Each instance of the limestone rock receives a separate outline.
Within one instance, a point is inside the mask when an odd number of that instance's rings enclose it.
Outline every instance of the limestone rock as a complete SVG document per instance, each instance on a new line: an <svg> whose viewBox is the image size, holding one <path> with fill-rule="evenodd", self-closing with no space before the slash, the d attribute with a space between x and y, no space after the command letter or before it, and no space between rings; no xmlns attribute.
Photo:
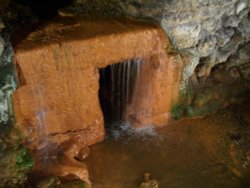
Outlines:
<svg viewBox="0 0 250 188"><path fill-rule="evenodd" d="M184 89L186 84L185 81L187 81L190 76L191 78L191 76L193 73L196 67L199 63L200 58L199 57L198 53L196 49L189 49L182 52L182 53L188 57L188 60L185 60L189 63L184 67L183 80L181 86L181 90L183 90Z"/></svg>
<svg viewBox="0 0 250 188"><path fill-rule="evenodd" d="M188 48L195 46L196 43L197 45L198 40L199 32L200 34L201 27L199 24L193 23L188 23L190 24L179 25L172 29L173 30L169 32L175 46L178 46L179 49Z"/></svg>
<svg viewBox="0 0 250 188"><path fill-rule="evenodd" d="M250 67L249 63L250 59L249 54L250 49L250 45L248 42L247 44L240 48L238 52L230 57L226 65L227 71L228 69L232 77L235 77L235 74L237 74L236 76L241 77L245 79L250 80Z"/></svg>
<svg viewBox="0 0 250 188"><path fill-rule="evenodd" d="M249 40L250 34L250 17L249 15L244 17L243 17L241 21L239 23L239 31L243 34L241 35Z"/></svg>
<svg viewBox="0 0 250 188"><path fill-rule="evenodd" d="M165 30L175 48L181 51L185 51L189 49L196 49L198 53L196 59L204 58L210 61L206 61L206 67L203 68L207 74L202 74L208 76L212 67L219 63L225 62L237 49L241 43L235 43L235 38L242 36L242 42L250 41L249 36L249 15L250 5L249 0L219 0L207 0L203 1L197 0L174 0L176 1L169 0L165 1L161 0L157 1L145 1L137 0L117 1L119 0L108 1L102 0L98 9L106 10L109 8L127 16L133 18L152 19L159 23ZM183 74L183 82L187 82L191 75L189 68L185 68ZM92 4L87 0L79 0L77 4L82 7ZM193 55L190 56L190 63L193 65L192 59ZM241 34L237 33L237 27ZM190 66L187 62L186 66ZM201 63L200 62L195 64L197 65ZM92 11L95 14L93 10Z"/></svg>
<svg viewBox="0 0 250 188"><path fill-rule="evenodd" d="M216 31L215 35L217 39L217 44L219 47L223 47L224 46L228 43L229 43L231 39L235 32L233 28L229 27L225 27L227 28L222 28Z"/></svg>
<svg viewBox="0 0 250 188"><path fill-rule="evenodd" d="M213 51L215 47L217 41L215 36L207 36L203 38L199 43L198 47L198 51L201 57L205 57L211 54Z"/></svg>
<svg viewBox="0 0 250 188"><path fill-rule="evenodd" d="M2 51L0 61L0 129L5 129L9 127L10 126L13 119L12 114L13 116L12 107L12 94L16 87L15 73L13 65L11 63L13 51L8 41L4 41L1 37L0 39L0 43L2 48Z"/></svg>

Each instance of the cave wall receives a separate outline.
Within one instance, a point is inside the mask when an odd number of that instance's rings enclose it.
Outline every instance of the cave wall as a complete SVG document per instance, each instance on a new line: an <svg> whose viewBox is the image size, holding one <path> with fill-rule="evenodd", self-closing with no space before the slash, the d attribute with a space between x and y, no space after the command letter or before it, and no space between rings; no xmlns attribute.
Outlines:
<svg viewBox="0 0 250 188"><path fill-rule="evenodd" d="M125 17L147 20L152 20L162 26L169 37L175 49L182 53L185 60L186 58L185 68L183 72L182 87L188 95L186 97L189 105L183 104L174 107L173 112L174 118L179 117L184 108L192 116L196 116L203 115L203 111L210 112L224 106L215 102L219 99L223 99L222 103L227 104L236 100L239 93L246 95L249 90L250 86L249 82L250 78L249 54L250 48L249 38L250 34L250 18L249 14L250 0L159 0L155 1L145 0L73 0L73 4L59 9L58 13L63 16L83 15L90 17ZM14 53L10 41L10 34L23 23L30 23L37 21L38 15L28 6L24 6L17 3L12 0L2 0L0 3L0 125L1 131L9 128L13 121L13 114L11 97L16 87L17 83L12 62ZM11 177L16 182L16 173L8 173ZM202 88L202 90L197 90L191 91L193 86ZM202 110L194 111L200 106ZM49 10L49 1L46 1ZM1 139L1 152L2 150L2 137ZM23 176L18 179L25 180ZM192 86L190 93L190 81ZM46 10L40 12L42 15ZM216 69L211 74L211 70ZM228 98L232 94L235 96ZM54 139L60 139L59 136Z"/></svg>
<svg viewBox="0 0 250 188"><path fill-rule="evenodd" d="M62 12L80 15L111 16L125 16L133 18L146 19L154 20L161 25L168 35L174 47L190 58L183 72L183 88L194 72L198 64L202 64L196 74L197 77L208 77L213 67L220 63L226 62L231 55L235 54L242 45L249 45L248 43L250 39L250 15L249 17L250 4L250 0L206 0L202 1L198 0L189 0L147 1L131 0L115 1L117 0L107 1L103 0L101 1L75 0L73 6L61 9Z"/></svg>
<svg viewBox="0 0 250 188"><path fill-rule="evenodd" d="M2 0L0 3L0 131L5 131L10 129L14 121L13 113L12 100L12 95L15 90L17 86L16 72L13 65L13 61L14 53L11 41L11 35L12 31L18 28L24 23L31 22L35 19L34 14L33 16L29 7L20 5L15 3L10 0Z"/></svg>
<svg viewBox="0 0 250 188"><path fill-rule="evenodd" d="M120 1L115 0L109 1L103 0L99 1L81 0L75 0L72 6L59 9L60 15L81 15L99 17L114 17L127 16L125 17L147 20L152 20L160 25L165 31L169 37L174 49L181 53L185 60L182 81L180 89L180 104L176 104L173 108L173 117L182 116L183 113L189 116L202 116L228 106L233 103L240 103L244 101L243 98L247 98L249 94L249 64L250 58L248 54L250 35L250 17L249 13L250 7L250 0L201 0L151 1L128 0ZM233 88L233 92L230 92L230 88ZM215 99L220 102L214 103Z"/></svg>
<svg viewBox="0 0 250 188"><path fill-rule="evenodd" d="M186 62L183 74L182 85L181 89L186 89L191 80L206 85L206 79L211 76L210 71L218 64L225 63L224 69L228 70L224 74L229 74L233 78L240 74L240 78L248 81L249 69L249 56L247 52L249 45L250 26L249 9L250 4L249 0L206 0L202 1L196 0L157 1L137 0L121 0L123 1L113 0L109 1L105 0L73 0L73 4L60 8L58 12L63 16L81 15L93 17L127 17L154 21L161 25L169 36L173 46L185 56ZM13 53L9 40L9 32L22 23L33 22L38 17L32 9L32 7L25 6L15 3L19 1L2 0L0 12L1 18L0 22L1 34L1 62L1 78L0 122L3 128L11 121L12 117L10 97L15 87L14 71L11 65ZM231 63L236 55L237 57L237 62ZM238 64L243 71L238 72ZM49 7L49 2L46 2Z"/></svg>

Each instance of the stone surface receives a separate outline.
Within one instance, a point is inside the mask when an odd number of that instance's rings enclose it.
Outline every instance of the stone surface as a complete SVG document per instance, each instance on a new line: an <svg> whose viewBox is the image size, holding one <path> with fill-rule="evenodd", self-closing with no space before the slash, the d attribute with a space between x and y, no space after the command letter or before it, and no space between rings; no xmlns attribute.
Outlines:
<svg viewBox="0 0 250 188"><path fill-rule="evenodd" d="M248 15L250 3L246 0L214 1L194 1L188 0L184 1L159 1L154 3L150 2L129 0L131 1L122 2L123 11L132 16L139 17L149 17L154 19L161 23L162 26L168 34L175 47L182 50L186 50L188 48L197 48L198 50L197 57L210 57L214 49L214 58L208 58L211 60L206 63L204 67L206 74L202 75L207 77L210 73L212 67L219 63L225 62L230 55L234 54L239 47L239 38L242 37L242 42L249 41L249 15ZM136 15L130 12L128 7L136 2L137 4L136 9L140 11L140 13ZM183 75L184 80L188 79L191 75L189 69L185 67ZM241 32L233 32L239 26ZM157 10L161 17L152 12ZM146 8L153 13L149 15L149 11L144 11ZM234 38L237 38L237 43L234 42ZM228 46L228 42L233 45ZM155 5L150 7L151 4ZM224 52L225 47L227 50Z"/></svg>
<svg viewBox="0 0 250 188"><path fill-rule="evenodd" d="M73 141L70 141L70 142L62 144L60 149L58 153L57 159L60 163L54 163L53 159L48 166L43 164L39 168L44 169L49 172L57 176L61 176L64 177L68 175L74 175L78 178L87 183L90 184L89 175L87 167L83 162L84 159L80 159L79 156L85 152L86 154L85 158L89 153L89 149L83 148L82 143Z"/></svg>
<svg viewBox="0 0 250 188"><path fill-rule="evenodd" d="M107 1L103 0L98 3L98 12L102 12L102 11L112 7L112 11L117 13L110 16L125 15L129 17L147 19L153 19L161 25L168 35L174 47L188 55L190 50L198 52L195 55L195 59L199 59L195 66L203 66L202 71L198 73L199 77L208 77L213 67L218 64L224 62L239 49L241 44L245 43L250 40L249 25L249 16L250 4L249 0L219 0L221 1L209 0L204 1L196 0L178 0L174 1L170 0L164 1L143 1L135 0L117 1L119 0ZM97 15L94 10L88 12L84 11L84 7L92 6L97 8L96 4L88 0L76 0L73 7L77 7L79 11L78 10L77 14ZM183 77L183 82L182 87L186 84L196 68L192 68L192 72L190 72L190 66L193 67L193 53L191 53L190 61L186 64L187 68L184 68ZM207 58L206 62L200 60L200 58ZM103 11L103 14L108 14L108 11ZM188 51L187 53L183 51Z"/></svg>
<svg viewBox="0 0 250 188"><path fill-rule="evenodd" d="M0 49L1 53L0 54L0 130L5 130L9 128L10 128L13 119L12 114L13 116L12 107L12 101L11 99L13 91L16 89L15 74L14 68L12 64L11 63L13 55L13 51L11 47L10 43L7 37L5 36L1 38L0 39L0 44L1 42Z"/></svg>
<svg viewBox="0 0 250 188"><path fill-rule="evenodd" d="M229 72L232 77L237 78L248 80L250 80L250 64L249 66L250 59L249 55L250 47L250 43L247 43L239 49L238 53L230 57L226 65L226 68Z"/></svg>
<svg viewBox="0 0 250 188"><path fill-rule="evenodd" d="M178 94L178 87L181 76L181 64L178 55L171 54L167 54L167 50L169 43L163 31L153 24L126 20L92 20L77 18L58 18L42 26L34 32L30 34L15 47L15 63L17 68L19 80L19 87L14 95L14 108L16 121L19 127L28 137L27 143L31 148L42 147L44 143L61 143L73 138L86 145L90 145L102 140L104 137L104 128L103 117L98 98L99 80L98 68L102 68L108 65L130 59L137 58L145 59L145 63L140 81L141 88L134 93L133 111L130 114L132 123L137 125L154 124L157 126L166 124L170 116L171 107Z"/></svg>
<svg viewBox="0 0 250 188"><path fill-rule="evenodd" d="M16 79L15 75L16 75L13 64L13 50L12 45L10 42L10 36L13 28L15 28L26 21L31 20L30 17L32 17L30 13L29 8L18 5L14 2L10 0L1 0L0 3L0 131L7 130L12 126L13 122L12 98L12 94L16 87Z"/></svg>

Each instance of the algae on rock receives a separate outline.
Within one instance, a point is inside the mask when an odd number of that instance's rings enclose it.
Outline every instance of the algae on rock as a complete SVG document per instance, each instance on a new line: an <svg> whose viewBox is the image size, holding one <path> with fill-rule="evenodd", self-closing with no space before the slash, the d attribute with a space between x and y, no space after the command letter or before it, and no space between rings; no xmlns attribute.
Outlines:
<svg viewBox="0 0 250 188"><path fill-rule="evenodd" d="M34 161L32 157L29 153L27 149L21 144L23 139L20 133L17 129L13 128L12 130L7 133L3 131L0 135L1 136L0 143L0 167L1 171L0 176L0 187L10 187L16 185L21 185L25 183L27 179L27 174L31 168L34 164Z"/></svg>

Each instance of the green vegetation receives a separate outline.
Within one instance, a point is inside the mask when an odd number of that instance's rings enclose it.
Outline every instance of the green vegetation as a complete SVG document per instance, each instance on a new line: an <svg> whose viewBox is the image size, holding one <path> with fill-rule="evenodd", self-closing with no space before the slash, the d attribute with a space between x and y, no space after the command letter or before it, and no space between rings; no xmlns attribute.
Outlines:
<svg viewBox="0 0 250 188"><path fill-rule="evenodd" d="M187 111L187 116L189 117L200 116L204 116L209 114L213 112L215 112L221 108L222 106L222 104L221 103L217 101L212 101L214 102L211 102L201 107L196 107L190 106Z"/></svg>
<svg viewBox="0 0 250 188"><path fill-rule="evenodd" d="M190 106L192 103L194 96L192 87L190 87L186 86L188 87L184 90L181 90L179 94L179 102L174 105L173 105L171 113L172 117L174 120L178 120L185 116L186 115L188 110L190 110Z"/></svg>
<svg viewBox="0 0 250 188"><path fill-rule="evenodd" d="M27 179L27 174L31 168L34 164L34 161L32 157L29 153L27 149L21 144L22 139L20 136L20 132L13 128L14 129L10 132L6 133L1 133L0 136L1 136L0 143L0 167L1 171L0 176L0 187L14 187L14 185L19 186L24 183Z"/></svg>
<svg viewBox="0 0 250 188"><path fill-rule="evenodd" d="M186 106L183 104L175 104L172 109L172 118L175 120L179 120L182 116L183 118L184 111L185 113Z"/></svg>
<svg viewBox="0 0 250 188"><path fill-rule="evenodd" d="M191 87L186 87L188 88L184 91L180 92L180 98L179 103L175 104L172 109L172 117L174 120L178 120L182 118L183 117L194 117L205 116L209 114L210 113L215 112L220 109L223 105L224 99L223 101L223 96L220 100L216 100L216 95L219 92L214 90L208 89L204 89L204 90L200 92L196 92L195 96L194 93ZM222 96L222 95L223 94L219 95Z"/></svg>

